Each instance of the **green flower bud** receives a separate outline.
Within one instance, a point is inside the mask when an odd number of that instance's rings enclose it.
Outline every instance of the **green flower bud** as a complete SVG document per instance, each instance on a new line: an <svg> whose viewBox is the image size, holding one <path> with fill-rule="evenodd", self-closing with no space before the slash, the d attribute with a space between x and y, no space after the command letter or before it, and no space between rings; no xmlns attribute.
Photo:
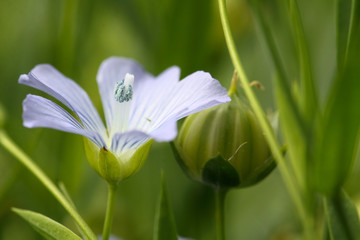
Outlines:
<svg viewBox="0 0 360 240"><path fill-rule="evenodd" d="M153 140L148 141L140 147L118 155L104 148L100 148L86 138L84 138L84 143L86 156L91 167L104 179L108 182L113 185L117 185L123 180L129 177L134 174L142 167L146 160L148 156Z"/></svg>
<svg viewBox="0 0 360 240"><path fill-rule="evenodd" d="M233 187L244 187L252 185L260 181L274 169L275 164L265 138L257 120L252 110L237 97L233 93L232 101L200 112L192 115L187 118L182 126L177 139L172 145L177 159L184 170L194 179L218 187L226 188Z"/></svg>

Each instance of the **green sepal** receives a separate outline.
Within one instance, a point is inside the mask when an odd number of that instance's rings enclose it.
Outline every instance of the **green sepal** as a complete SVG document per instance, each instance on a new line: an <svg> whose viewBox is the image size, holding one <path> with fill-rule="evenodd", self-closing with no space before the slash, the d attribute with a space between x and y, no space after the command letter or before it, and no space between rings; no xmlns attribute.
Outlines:
<svg viewBox="0 0 360 240"><path fill-rule="evenodd" d="M109 151L104 148L101 148L99 152L99 172L102 177L108 182L113 185L117 185L118 183L122 178L120 165L116 157Z"/></svg>
<svg viewBox="0 0 360 240"><path fill-rule="evenodd" d="M128 152L122 153L118 156L114 154L106 148L100 148L86 138L84 138L84 144L86 156L91 167L103 178L109 183L113 185L117 185L121 181L136 173L143 165L147 158L152 144L154 140L149 140L136 150L129 150Z"/></svg>
<svg viewBox="0 0 360 240"><path fill-rule="evenodd" d="M25 220L39 233L46 239L49 240L81 240L81 238L75 234L70 230L64 226L53 220L41 214L34 212L26 210L17 209L13 209L13 211L23 218Z"/></svg>
<svg viewBox="0 0 360 240"><path fill-rule="evenodd" d="M164 175L162 172L161 177L161 189L160 196L156 213L155 218L154 235L153 239L156 240L178 240L175 221L168 196L167 193L166 185L164 177Z"/></svg>
<svg viewBox="0 0 360 240"><path fill-rule="evenodd" d="M229 162L225 160L222 156L219 155L209 160L205 165L202 172L202 177L203 181L209 184L214 187L219 188L227 188L236 187L240 185L240 181L239 176L236 170Z"/></svg>
<svg viewBox="0 0 360 240"><path fill-rule="evenodd" d="M151 139L145 143L138 149L136 151L133 155L131 159L132 163L132 173L136 173L144 164L148 157L149 153L149 152L154 141L155 140Z"/></svg>
<svg viewBox="0 0 360 240"><path fill-rule="evenodd" d="M98 164L99 150L100 150L98 146L97 146L87 138L85 137L83 137L84 146L86 158L87 158L88 162L93 169L100 175L101 175L99 171Z"/></svg>
<svg viewBox="0 0 360 240"><path fill-rule="evenodd" d="M177 162L181 168L188 177L192 178L195 176L191 176L189 168L185 165L185 162L187 162L183 159L185 154L182 151L180 147L175 141L171 141L170 144L172 150L175 158Z"/></svg>
<svg viewBox="0 0 360 240"><path fill-rule="evenodd" d="M355 206L348 195L343 191L331 197L325 198L325 205L327 216L329 234L332 240L344 240L342 239L351 240L355 240L360 239L360 223L358 214L357 210Z"/></svg>

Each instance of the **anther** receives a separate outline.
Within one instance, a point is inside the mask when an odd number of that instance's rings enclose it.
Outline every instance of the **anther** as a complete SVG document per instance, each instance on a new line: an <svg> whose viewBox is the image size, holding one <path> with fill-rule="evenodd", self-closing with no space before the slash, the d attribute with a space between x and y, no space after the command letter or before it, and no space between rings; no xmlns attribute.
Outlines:
<svg viewBox="0 0 360 240"><path fill-rule="evenodd" d="M115 100L119 102L119 103L128 102L132 100L133 93L133 89L134 75L127 73L122 81L116 83L115 88L114 94Z"/></svg>

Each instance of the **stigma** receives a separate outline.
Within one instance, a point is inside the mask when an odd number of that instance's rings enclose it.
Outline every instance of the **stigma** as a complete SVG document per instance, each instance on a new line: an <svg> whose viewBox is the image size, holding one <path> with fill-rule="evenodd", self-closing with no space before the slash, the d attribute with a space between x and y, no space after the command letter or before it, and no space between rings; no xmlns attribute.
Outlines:
<svg viewBox="0 0 360 240"><path fill-rule="evenodd" d="M122 81L118 82L115 84L114 97L116 101L120 103L132 101L133 91L134 75L127 73Z"/></svg>

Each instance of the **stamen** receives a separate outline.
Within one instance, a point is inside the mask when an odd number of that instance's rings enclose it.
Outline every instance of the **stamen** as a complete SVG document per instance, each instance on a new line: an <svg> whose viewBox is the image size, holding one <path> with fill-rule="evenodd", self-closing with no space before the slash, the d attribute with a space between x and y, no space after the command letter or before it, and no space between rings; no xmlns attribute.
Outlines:
<svg viewBox="0 0 360 240"><path fill-rule="evenodd" d="M115 86L114 96L116 101L120 103L126 102L130 102L128 101L132 100L133 92L134 75L128 73L124 76L126 77L120 82L117 82Z"/></svg>
<svg viewBox="0 0 360 240"><path fill-rule="evenodd" d="M134 75L127 73L124 78L124 79L116 83L114 87L114 98L112 120L111 128L109 132L109 139L108 146L111 146L111 142L114 135L117 133L125 132L128 128L130 111L133 94Z"/></svg>

